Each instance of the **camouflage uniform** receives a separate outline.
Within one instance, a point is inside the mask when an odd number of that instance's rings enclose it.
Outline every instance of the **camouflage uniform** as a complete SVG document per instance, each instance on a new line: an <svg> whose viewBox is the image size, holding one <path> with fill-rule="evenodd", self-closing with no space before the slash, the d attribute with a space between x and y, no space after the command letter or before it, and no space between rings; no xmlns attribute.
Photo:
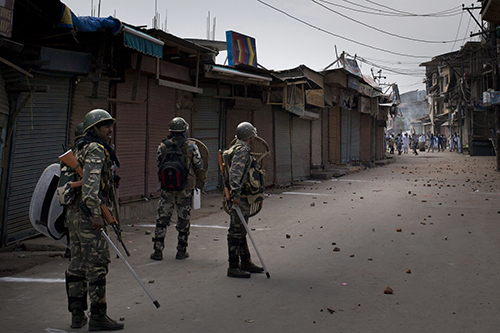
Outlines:
<svg viewBox="0 0 500 333"><path fill-rule="evenodd" d="M92 227L93 220L82 211L80 204L86 205L94 218L101 216L100 204L102 198L108 206L114 199L113 178L111 168L112 164L108 151L100 144L93 142L86 145L80 150L75 150L75 157L83 168L82 190L77 192L75 199L71 204L67 205L66 214L66 223L69 230L71 257L69 268L66 272L66 286L68 298L68 308L70 312L87 310L87 292L90 299L92 312L106 313L106 276L110 259L109 245L99 231L95 231ZM73 172L68 167L68 172Z"/></svg>
<svg viewBox="0 0 500 333"><path fill-rule="evenodd" d="M247 224L249 220L250 210L250 205L248 197L243 189L246 180L245 173L254 158L250 154L250 145L243 140L238 140L227 152L230 158L229 181L231 197L241 199L239 206ZM246 230L233 206L230 213L231 219L227 237L228 241L229 265L233 268L239 267L239 262L246 263L250 263L250 253L248 247L246 236L247 234Z"/></svg>
<svg viewBox="0 0 500 333"><path fill-rule="evenodd" d="M165 191L160 189L160 197L158 205L156 226L155 231L155 237L153 238L155 254L164 250L164 240L166 236L167 228L171 223L171 218L176 207L177 219L176 229L178 232L178 243L177 247L178 253L186 255L186 249L188 245L188 238L190 231L190 215L192 204L193 189L196 187L202 187L205 181L206 173L203 167L203 161L197 145L194 141L187 139L182 147L186 165L189 169L187 183L184 189L180 191ZM159 146L157 152L157 163L159 167L166 153L166 145L162 142ZM182 136L173 136L170 140L174 145ZM177 259L184 259L178 256ZM161 259L160 257L155 259Z"/></svg>

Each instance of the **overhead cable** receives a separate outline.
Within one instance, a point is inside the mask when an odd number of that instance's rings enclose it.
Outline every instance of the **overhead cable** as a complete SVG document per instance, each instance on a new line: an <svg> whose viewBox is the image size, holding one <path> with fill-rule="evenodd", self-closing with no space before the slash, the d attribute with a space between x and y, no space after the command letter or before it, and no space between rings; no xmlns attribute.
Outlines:
<svg viewBox="0 0 500 333"><path fill-rule="evenodd" d="M445 17L454 16L458 15L461 10L459 6L450 9L435 13L423 14L419 14L404 12L399 11L388 6L392 11L387 11L371 7L366 6L347 0L341 0L344 2L363 8L370 10L372 12L362 11L350 8L348 8L352 10L370 14L386 16L411 17ZM327 2L329 1L321 1L323 2Z"/></svg>
<svg viewBox="0 0 500 333"><path fill-rule="evenodd" d="M357 9L328 1L324 0L319 0L322 2L355 12L373 15L379 16L394 17L418 17L422 16L423 17L438 18L455 16L461 13L463 11L460 9L453 9L453 12L450 11L448 14L440 14L436 13L419 15L420 14L406 15L402 15L397 13L379 10L371 7L361 6L361 7L370 9L368 10L363 10ZM345 2L351 3L350 1L342 0ZM360 5L353 3L353 5Z"/></svg>
<svg viewBox="0 0 500 333"><path fill-rule="evenodd" d="M429 16L433 16L437 14L440 14L448 11L437 12L439 13L423 14L416 14L408 12L398 10L393 8L376 2L369 0L365 0L366 2L371 3L378 6L389 9L395 12L403 14L407 16L423 16L427 17ZM452 11L452 9L448 10L451 11Z"/></svg>
<svg viewBox="0 0 500 333"><path fill-rule="evenodd" d="M354 40L331 32L309 23L288 13L265 2L261 0L256 0L266 6L281 13L286 16L295 20L310 27L330 35L368 48L391 54L396 55L414 58L418 58L427 59L432 57L430 56L405 54L388 50L378 47L373 46L363 43Z"/></svg>
<svg viewBox="0 0 500 333"><path fill-rule="evenodd" d="M314 3L336 14L354 22L369 28L388 35L399 38L416 42L427 43L441 44L450 43L456 43L457 40L441 41L432 41L419 39L408 37L403 36L382 30L349 17L324 5L315 0L310 0ZM466 39L464 39L459 40L462 41Z"/></svg>

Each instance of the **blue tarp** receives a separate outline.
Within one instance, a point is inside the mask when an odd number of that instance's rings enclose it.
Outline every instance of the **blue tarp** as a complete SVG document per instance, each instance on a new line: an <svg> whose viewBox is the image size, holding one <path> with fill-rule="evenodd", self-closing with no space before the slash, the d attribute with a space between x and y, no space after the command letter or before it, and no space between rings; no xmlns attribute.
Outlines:
<svg viewBox="0 0 500 333"><path fill-rule="evenodd" d="M85 32L95 32L101 30L109 30L114 36L121 30L122 26L121 22L117 19L110 16L106 18L95 17L87 16L77 16L65 5L63 5L61 16L58 26L61 27L77 29L78 31Z"/></svg>
<svg viewBox="0 0 500 333"><path fill-rule="evenodd" d="M116 35L122 27L121 21L110 16L107 18L102 18L87 16L83 16L77 17L72 12L72 17L73 25L77 27L78 31L89 32L93 32L101 30L109 30L112 35Z"/></svg>
<svg viewBox="0 0 500 333"><path fill-rule="evenodd" d="M60 20L58 26L61 27L74 29L80 32L85 32L108 31L114 36L123 30L124 45L146 54L156 57L162 58L163 54L163 42L157 39L139 31L125 26L117 19L110 16L106 18L87 16L77 16L64 4L61 14Z"/></svg>

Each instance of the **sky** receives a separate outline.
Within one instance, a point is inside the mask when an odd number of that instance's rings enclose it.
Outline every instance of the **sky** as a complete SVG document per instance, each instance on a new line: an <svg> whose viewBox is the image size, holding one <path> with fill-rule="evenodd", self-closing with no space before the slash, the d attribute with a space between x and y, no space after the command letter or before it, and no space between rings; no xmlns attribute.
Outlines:
<svg viewBox="0 0 500 333"><path fill-rule="evenodd" d="M416 90L425 90L424 80L424 68L418 65L437 55L459 50L467 41L477 41L479 37L470 37L471 32L478 32L480 28L468 12L462 9L462 2L453 0L249 0L244 1L226 0L100 0L100 17L114 16L125 23L152 28L156 9L159 15L159 28L181 38L207 39L207 19L210 14L210 28L212 32L215 18L215 40L225 41L225 32L230 30L256 38L257 60L260 65L269 70L282 70L304 65L319 72L334 62L342 52L358 58L362 73L371 76L372 71L379 76L381 85L397 83L401 93ZM61 0L78 16L99 16L99 0ZM217 58L218 64L223 64L227 55L224 50ZM470 10L480 23L480 9ZM465 6L479 8L480 2L472 1Z"/></svg>

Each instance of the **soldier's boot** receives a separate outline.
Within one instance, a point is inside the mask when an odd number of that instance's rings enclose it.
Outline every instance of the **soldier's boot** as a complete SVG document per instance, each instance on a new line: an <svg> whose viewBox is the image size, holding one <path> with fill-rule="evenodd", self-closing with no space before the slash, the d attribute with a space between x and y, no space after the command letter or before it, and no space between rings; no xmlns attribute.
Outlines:
<svg viewBox="0 0 500 333"><path fill-rule="evenodd" d="M248 246L247 240L245 237L240 243L240 253L239 253L241 261L241 266L240 264L241 269L247 272L252 273L263 273L264 269L254 264L251 260L250 252Z"/></svg>
<svg viewBox="0 0 500 333"><path fill-rule="evenodd" d="M73 310L72 313L72 319L71 328L82 328L87 322L87 316L86 316L84 311L80 309L81 310Z"/></svg>
<svg viewBox="0 0 500 333"><path fill-rule="evenodd" d="M250 278L251 276L249 273L242 270L239 265L240 258L239 254L240 250L240 240L236 238L230 238L228 235L228 246L229 262L229 266L227 270L227 276L237 278Z"/></svg>
<svg viewBox="0 0 500 333"><path fill-rule="evenodd" d="M106 311L107 308L106 303L91 303L91 310L89 325L89 331L111 331L120 330L124 328L124 323L119 323L107 316Z"/></svg>
<svg viewBox="0 0 500 333"><path fill-rule="evenodd" d="M187 232L179 232L178 234L178 238L177 253L175 259L180 260L181 260L185 259L189 257L189 253L187 251L188 241L189 231Z"/></svg>
<svg viewBox="0 0 500 333"><path fill-rule="evenodd" d="M68 311L71 312L72 316L71 328L80 328L84 326L87 322L87 317L84 311L88 309L87 300L87 283L84 277L75 276L69 275L66 271L65 276L66 286L66 290L68 298Z"/></svg>
<svg viewBox="0 0 500 333"><path fill-rule="evenodd" d="M153 245L154 251L150 256L151 259L156 260L162 260L163 258L162 251L164 247L164 238L153 238L152 240L154 243L154 247Z"/></svg>

